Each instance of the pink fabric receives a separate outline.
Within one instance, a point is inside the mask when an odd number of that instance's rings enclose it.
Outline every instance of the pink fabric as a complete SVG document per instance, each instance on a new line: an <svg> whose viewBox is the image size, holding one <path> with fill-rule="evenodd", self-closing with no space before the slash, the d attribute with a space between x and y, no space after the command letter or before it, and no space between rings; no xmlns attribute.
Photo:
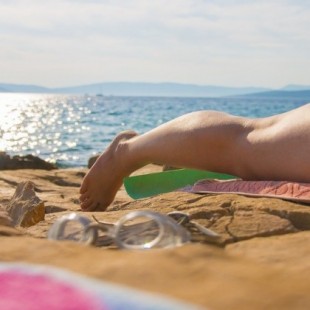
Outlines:
<svg viewBox="0 0 310 310"><path fill-rule="evenodd" d="M19 263L8 263L0 261L0 310L117 310L124 309L128 310L143 309L172 310L184 310L195 309L198 307L183 302L148 293L123 286L97 280L59 268L45 265L36 265L18 262Z"/></svg>
<svg viewBox="0 0 310 310"><path fill-rule="evenodd" d="M44 275L40 275L26 274L13 271L7 271L0 274L0 309L21 310L19 309L44 310L89 310L104 309L99 304L95 302L93 296L83 291Z"/></svg>
<svg viewBox="0 0 310 310"><path fill-rule="evenodd" d="M242 194L251 196L255 196L272 197L308 203L310 203L310 183L300 183L280 181L250 181L236 180L226 181L204 180L200 180L188 191L196 193L231 193Z"/></svg>

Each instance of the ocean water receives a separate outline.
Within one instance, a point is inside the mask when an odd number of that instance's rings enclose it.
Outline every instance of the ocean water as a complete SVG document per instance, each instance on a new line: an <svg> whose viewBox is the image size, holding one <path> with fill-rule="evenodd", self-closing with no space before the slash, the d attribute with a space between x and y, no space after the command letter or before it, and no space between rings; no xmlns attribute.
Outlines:
<svg viewBox="0 0 310 310"><path fill-rule="evenodd" d="M305 104L307 100L298 99L246 97L218 98L172 98L150 97L118 97L79 95L29 94L11 94L1 93L0 98L0 151L4 151L11 155L21 155L32 154L55 163L61 167L86 167L89 157L102 151L119 131L127 129L133 129L139 133L143 133L161 124L185 113L204 109L222 111L242 116L253 117L264 117L284 112Z"/></svg>

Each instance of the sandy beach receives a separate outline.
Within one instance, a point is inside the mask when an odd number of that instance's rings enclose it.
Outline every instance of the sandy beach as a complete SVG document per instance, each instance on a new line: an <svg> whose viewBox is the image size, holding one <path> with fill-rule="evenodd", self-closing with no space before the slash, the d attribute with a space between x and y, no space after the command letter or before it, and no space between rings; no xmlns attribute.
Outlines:
<svg viewBox="0 0 310 310"><path fill-rule="evenodd" d="M41 204L40 212L32 214L22 225L13 226L5 212L1 212L0 241L0 256L2 262L23 262L60 267L92 278L120 284L148 292L157 293L211 309L308 309L310 305L309 288L310 280L310 209L308 205L270 198L254 198L231 194L211 194L201 195L189 193L173 192L135 201L127 196L124 187L120 189L113 204L104 212L85 213L81 211L78 200L78 188L87 169L60 169L48 171L24 169L25 170L2 170L0 178L0 204L3 211L12 203L12 198L19 183L29 181L34 183L35 193ZM115 246L101 247L87 246L68 241L64 242L50 241L46 238L48 230L58 217L73 211L84 215L92 219L92 214L101 221L114 222L127 212L140 209L151 209L165 214L176 210L189 213L200 224L211 228L222 236L217 244L210 244L197 236L193 236L196 241L174 249L155 249L147 251L133 251L119 250ZM162 167L151 165L136 172L137 174L160 171Z"/></svg>

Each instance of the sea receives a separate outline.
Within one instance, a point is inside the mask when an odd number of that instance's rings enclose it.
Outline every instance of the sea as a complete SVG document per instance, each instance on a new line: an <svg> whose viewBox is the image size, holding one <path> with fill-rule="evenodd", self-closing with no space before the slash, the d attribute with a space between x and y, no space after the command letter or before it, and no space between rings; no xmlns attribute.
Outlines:
<svg viewBox="0 0 310 310"><path fill-rule="evenodd" d="M90 157L103 151L118 132L131 128L141 134L172 119L189 112L201 110L214 110L227 112L235 115L258 118L285 112L305 104L310 99L292 98L267 98L246 96L213 98L185 98L157 97L123 97L96 95L65 95L43 94L0 93L0 150L12 156L32 154L53 163L62 168L77 167L86 167Z"/></svg>

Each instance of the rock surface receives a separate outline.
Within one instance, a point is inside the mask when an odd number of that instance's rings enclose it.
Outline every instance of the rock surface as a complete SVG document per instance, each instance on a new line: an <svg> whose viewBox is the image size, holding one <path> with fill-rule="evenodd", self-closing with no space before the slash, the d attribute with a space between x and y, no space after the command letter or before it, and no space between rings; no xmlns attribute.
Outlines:
<svg viewBox="0 0 310 310"><path fill-rule="evenodd" d="M21 235L21 232L14 228L13 226L13 222L7 211L6 211L4 206L0 205L0 236L10 236Z"/></svg>
<svg viewBox="0 0 310 310"><path fill-rule="evenodd" d="M0 152L0 170L6 170L27 169L37 169L50 170L57 169L57 167L51 163L47 162L40 158L32 155L21 156L17 155L12 157L7 154L4 152Z"/></svg>
<svg viewBox="0 0 310 310"><path fill-rule="evenodd" d="M99 157L101 155L95 155L91 157L90 157L88 161L88 168L91 168L96 161Z"/></svg>
<svg viewBox="0 0 310 310"><path fill-rule="evenodd" d="M7 205L21 181L31 180L35 185L36 195L45 203L45 219L30 227L15 229L9 226L9 221L0 222L0 258L5 261L21 261L58 266L96 278L123 284L140 289L163 294L213 309L310 309L310 206L276 199L246 197L233 194L216 194L202 195L180 192L174 192L142 200L134 201L127 196L123 188L120 189L114 202L106 212L85 213L81 211L77 200L79 187L86 170L62 169L51 171L26 170L2 171L0 178L0 205ZM69 242L54 242L46 240L46 234L50 226L59 216L74 211L91 218L93 214L100 220L113 223L126 213L138 209L149 209L164 213L177 210L188 213L193 220L217 232L221 236L216 244L210 244L196 231L192 231L194 243L173 249L142 251L127 251L117 250L113 245L106 248L98 247L90 247ZM162 170L159 166L149 166L136 173L152 172ZM12 229L5 234L1 234L1 229Z"/></svg>
<svg viewBox="0 0 310 310"><path fill-rule="evenodd" d="M12 220L7 211L2 207L0 207L0 226L13 226Z"/></svg>
<svg viewBox="0 0 310 310"><path fill-rule="evenodd" d="M12 198L7 205L6 209L9 215L12 220L12 225L17 226L28 227L34 225L43 220L44 220L45 210L44 202L40 200L36 194L34 189L35 185L29 181L18 183L15 193Z"/></svg>

